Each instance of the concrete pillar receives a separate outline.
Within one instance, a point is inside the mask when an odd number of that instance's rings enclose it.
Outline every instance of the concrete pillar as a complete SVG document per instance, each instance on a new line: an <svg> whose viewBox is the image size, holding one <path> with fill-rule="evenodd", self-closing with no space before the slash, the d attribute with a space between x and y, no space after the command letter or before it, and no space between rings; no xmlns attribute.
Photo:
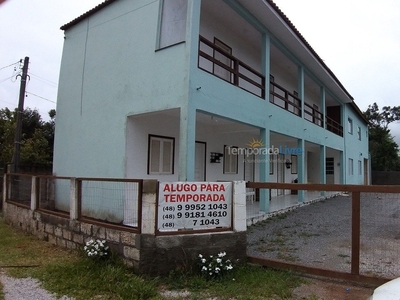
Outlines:
<svg viewBox="0 0 400 300"><path fill-rule="evenodd" d="M141 217L141 233L146 234L155 235L156 231L156 220L157 200L158 180L143 180L142 197L142 216L139 216L139 220Z"/></svg>
<svg viewBox="0 0 400 300"><path fill-rule="evenodd" d="M70 219L73 220L77 220L79 216L78 208L79 190L78 180L75 178L71 178L70 181Z"/></svg>
<svg viewBox="0 0 400 300"><path fill-rule="evenodd" d="M31 207L30 205L32 211L35 211L37 209L38 203L38 188L39 178L35 177L37 176L32 176L31 187Z"/></svg>
<svg viewBox="0 0 400 300"><path fill-rule="evenodd" d="M247 231L246 218L247 220L246 211L246 185L245 181L233 181L233 197L232 201L233 209L233 231L238 232Z"/></svg>
<svg viewBox="0 0 400 300"><path fill-rule="evenodd" d="M322 184L326 184L326 146L324 145L320 145L320 183ZM321 191L321 196L325 196L325 191Z"/></svg>
<svg viewBox="0 0 400 300"><path fill-rule="evenodd" d="M196 128L196 110L190 106L190 98L187 106L181 108L180 113L180 122L179 145L179 166L178 181L194 181L195 163L195 150Z"/></svg>
<svg viewBox="0 0 400 300"><path fill-rule="evenodd" d="M270 92L270 45L271 45L269 33L263 33L262 40L262 58L263 74L265 77L265 100L269 102Z"/></svg>
<svg viewBox="0 0 400 300"><path fill-rule="evenodd" d="M346 161L345 155L343 151L340 151L340 184L346 184Z"/></svg>
<svg viewBox="0 0 400 300"><path fill-rule="evenodd" d="M298 146L301 150L301 155L298 155L298 183L306 183L305 168L305 158L306 154L305 143L304 139L298 139ZM298 202L304 202L305 197L304 194L304 190L299 190L298 193Z"/></svg>
<svg viewBox="0 0 400 300"><path fill-rule="evenodd" d="M321 110L323 121L322 127L325 128L326 128L326 94L325 88L326 87L322 86L320 88L320 96Z"/></svg>
<svg viewBox="0 0 400 300"><path fill-rule="evenodd" d="M268 182L269 180L270 157L270 155L268 154L261 154L260 157L260 182ZM267 212L269 212L270 207L269 209L270 190L268 189L260 189L260 211ZM270 132L267 128L262 128L260 131L260 137L264 144L265 149L270 147ZM266 152L268 151L263 151Z"/></svg>
<svg viewBox="0 0 400 300"><path fill-rule="evenodd" d="M304 112L305 104L304 106L305 100L305 96L304 89L305 91L304 74L304 68L301 66L299 66L298 69L298 97L300 98L301 102L301 116L303 119L305 115Z"/></svg>

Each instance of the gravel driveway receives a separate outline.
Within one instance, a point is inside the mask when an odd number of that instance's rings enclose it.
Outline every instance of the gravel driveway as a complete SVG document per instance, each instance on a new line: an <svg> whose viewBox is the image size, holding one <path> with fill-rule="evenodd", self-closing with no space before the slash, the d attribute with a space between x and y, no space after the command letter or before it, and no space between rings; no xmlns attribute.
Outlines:
<svg viewBox="0 0 400 300"><path fill-rule="evenodd" d="M41 283L37 279L29 278L16 278L10 277L0 273L0 281L3 285L3 291L5 300L57 300L58 298L41 287ZM58 299L61 300L72 300L74 299L64 296Z"/></svg>
<svg viewBox="0 0 400 300"><path fill-rule="evenodd" d="M351 195L349 196L339 196L301 207L290 212L279 215L248 228L248 255L295 263L332 270L350 272L351 246ZM360 273L366 275L392 278L400 276L400 194L389 194L361 193L361 240Z"/></svg>

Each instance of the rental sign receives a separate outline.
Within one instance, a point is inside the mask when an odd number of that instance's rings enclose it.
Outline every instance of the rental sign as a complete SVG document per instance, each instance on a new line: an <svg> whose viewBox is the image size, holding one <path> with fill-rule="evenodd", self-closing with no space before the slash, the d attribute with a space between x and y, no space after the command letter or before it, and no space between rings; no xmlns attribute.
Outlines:
<svg viewBox="0 0 400 300"><path fill-rule="evenodd" d="M164 231L187 230L196 230L216 228L226 228L231 226L232 210L232 182L162 182L159 187L158 214L158 231Z"/></svg>

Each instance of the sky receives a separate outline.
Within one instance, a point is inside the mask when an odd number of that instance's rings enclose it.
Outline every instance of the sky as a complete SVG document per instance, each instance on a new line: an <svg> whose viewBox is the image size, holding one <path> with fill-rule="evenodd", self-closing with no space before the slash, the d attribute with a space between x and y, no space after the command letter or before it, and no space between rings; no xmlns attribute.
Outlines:
<svg viewBox="0 0 400 300"><path fill-rule="evenodd" d="M352 96L361 110L365 111L370 104L377 103L379 107L400 105L400 0L274 0L327 65L334 73ZM19 72L19 64L14 64L26 56L30 57L29 71L30 79L27 86L27 95L24 106L37 110L46 121L48 110L56 108L58 78L63 44L63 32L59 28L104 1L101 0L6 0L0 6L0 108L18 106L20 79L15 77L14 65ZM400 144L400 123L391 125L391 129L396 141Z"/></svg>

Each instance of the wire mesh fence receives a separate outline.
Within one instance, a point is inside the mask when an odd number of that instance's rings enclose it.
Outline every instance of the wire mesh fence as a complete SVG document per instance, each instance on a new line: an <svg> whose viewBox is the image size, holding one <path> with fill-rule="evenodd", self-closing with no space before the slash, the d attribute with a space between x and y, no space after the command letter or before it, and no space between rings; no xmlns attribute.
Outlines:
<svg viewBox="0 0 400 300"><path fill-rule="evenodd" d="M7 184L8 188L6 197L6 201L10 201L30 208L31 202L32 180L32 175L16 174L7 174Z"/></svg>
<svg viewBox="0 0 400 300"><path fill-rule="evenodd" d="M141 180L127 180L97 179L78 179L80 183L80 210L79 214L81 217L96 220L103 222L131 227L138 227L139 221L139 208L141 193Z"/></svg>
<svg viewBox="0 0 400 300"><path fill-rule="evenodd" d="M38 199L38 209L45 210L58 213L69 214L70 208L70 199L71 179L66 177L41 176L37 178L39 179Z"/></svg>

